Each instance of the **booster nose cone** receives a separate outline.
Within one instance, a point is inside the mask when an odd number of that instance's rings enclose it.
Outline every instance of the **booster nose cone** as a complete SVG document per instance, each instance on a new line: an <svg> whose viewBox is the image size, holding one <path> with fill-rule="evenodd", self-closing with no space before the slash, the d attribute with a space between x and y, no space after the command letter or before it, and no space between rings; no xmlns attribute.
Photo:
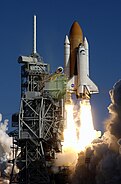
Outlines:
<svg viewBox="0 0 121 184"><path fill-rule="evenodd" d="M70 31L69 40L70 38L70 77L74 76L72 75L77 75L77 65L76 61L77 49L79 45L79 44L83 43L83 35L82 30L79 24L77 24L79 23L75 21L72 25Z"/></svg>
<svg viewBox="0 0 121 184"><path fill-rule="evenodd" d="M88 49L89 47L88 42L86 36L84 39L84 45L85 49Z"/></svg>
<svg viewBox="0 0 121 184"><path fill-rule="evenodd" d="M70 44L69 40L67 35L66 35L64 44Z"/></svg>

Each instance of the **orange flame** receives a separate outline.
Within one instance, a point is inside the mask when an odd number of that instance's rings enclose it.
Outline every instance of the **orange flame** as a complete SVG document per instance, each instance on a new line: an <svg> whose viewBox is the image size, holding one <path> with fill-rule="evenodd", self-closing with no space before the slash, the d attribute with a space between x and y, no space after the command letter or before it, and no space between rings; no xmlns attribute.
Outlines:
<svg viewBox="0 0 121 184"><path fill-rule="evenodd" d="M63 149L66 150L70 149L76 151L77 153L85 149L85 147L89 146L94 139L100 137L101 133L94 130L92 115L91 110L91 106L89 101L86 101L84 100L80 102L80 118L79 116L80 122L79 131L79 135L77 138L77 131L76 133L77 127L75 121L74 123L73 110L73 105L71 104L66 105L66 111L67 117L66 119L67 123L66 128L64 131L64 138Z"/></svg>

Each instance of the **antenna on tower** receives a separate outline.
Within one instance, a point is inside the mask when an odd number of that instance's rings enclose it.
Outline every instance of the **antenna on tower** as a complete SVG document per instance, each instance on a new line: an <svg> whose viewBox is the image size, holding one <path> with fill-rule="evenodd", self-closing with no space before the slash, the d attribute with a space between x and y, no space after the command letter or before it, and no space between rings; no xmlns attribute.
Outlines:
<svg viewBox="0 0 121 184"><path fill-rule="evenodd" d="M38 53L36 51L36 15L34 15L34 24L33 37L34 41L33 39L33 54L34 54Z"/></svg>

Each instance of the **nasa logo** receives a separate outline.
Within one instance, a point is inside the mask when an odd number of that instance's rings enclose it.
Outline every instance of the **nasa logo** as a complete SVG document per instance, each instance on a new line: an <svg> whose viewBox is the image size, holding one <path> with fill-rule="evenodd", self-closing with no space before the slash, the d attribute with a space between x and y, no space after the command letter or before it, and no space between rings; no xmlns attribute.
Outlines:
<svg viewBox="0 0 121 184"><path fill-rule="evenodd" d="M74 84L71 84L71 87L74 87Z"/></svg>

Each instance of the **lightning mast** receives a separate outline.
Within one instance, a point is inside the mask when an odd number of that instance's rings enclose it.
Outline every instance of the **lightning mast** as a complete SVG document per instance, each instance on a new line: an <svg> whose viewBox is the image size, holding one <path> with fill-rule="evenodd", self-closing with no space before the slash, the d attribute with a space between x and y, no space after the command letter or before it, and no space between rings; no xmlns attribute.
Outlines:
<svg viewBox="0 0 121 184"><path fill-rule="evenodd" d="M33 47L33 53L36 54L36 15L34 15L34 34Z"/></svg>

